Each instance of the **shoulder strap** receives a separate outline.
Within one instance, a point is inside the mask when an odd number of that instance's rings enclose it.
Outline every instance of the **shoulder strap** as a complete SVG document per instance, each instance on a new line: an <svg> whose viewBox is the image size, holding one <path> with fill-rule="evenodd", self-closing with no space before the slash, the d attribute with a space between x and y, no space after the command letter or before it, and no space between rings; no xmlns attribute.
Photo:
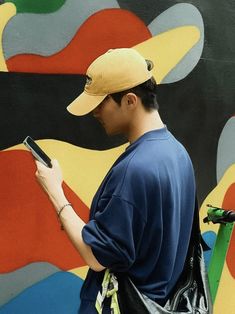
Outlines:
<svg viewBox="0 0 235 314"><path fill-rule="evenodd" d="M190 241L189 247L190 246L192 245L195 246L195 244L199 244L200 243L202 245L203 251L207 251L211 249L210 248L206 243L202 237L201 235L199 213L199 209L197 197L195 197L195 201L194 212L193 222Z"/></svg>

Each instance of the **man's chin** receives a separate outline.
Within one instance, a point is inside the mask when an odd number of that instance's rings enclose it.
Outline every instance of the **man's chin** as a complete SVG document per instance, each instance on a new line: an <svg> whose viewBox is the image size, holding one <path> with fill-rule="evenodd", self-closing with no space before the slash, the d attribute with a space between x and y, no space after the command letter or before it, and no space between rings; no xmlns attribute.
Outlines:
<svg viewBox="0 0 235 314"><path fill-rule="evenodd" d="M108 136L111 136L120 135L120 132L113 130L108 129L104 127L105 131Z"/></svg>

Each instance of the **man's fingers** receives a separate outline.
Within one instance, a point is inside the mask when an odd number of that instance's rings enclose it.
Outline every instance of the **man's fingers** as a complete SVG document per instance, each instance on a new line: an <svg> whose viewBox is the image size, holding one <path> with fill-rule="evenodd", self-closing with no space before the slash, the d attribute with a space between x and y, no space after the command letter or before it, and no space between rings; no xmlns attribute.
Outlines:
<svg viewBox="0 0 235 314"><path fill-rule="evenodd" d="M36 165L38 169L42 169L49 168L44 165L44 164L37 160L35 160ZM52 169L54 166L57 167L59 166L58 160L54 159L51 160L52 165Z"/></svg>
<svg viewBox="0 0 235 314"><path fill-rule="evenodd" d="M43 169L45 167L42 163L37 160L35 160L36 165L38 169Z"/></svg>
<svg viewBox="0 0 235 314"><path fill-rule="evenodd" d="M58 160L54 159L52 159L51 164L52 162L52 167L58 167L59 165Z"/></svg>

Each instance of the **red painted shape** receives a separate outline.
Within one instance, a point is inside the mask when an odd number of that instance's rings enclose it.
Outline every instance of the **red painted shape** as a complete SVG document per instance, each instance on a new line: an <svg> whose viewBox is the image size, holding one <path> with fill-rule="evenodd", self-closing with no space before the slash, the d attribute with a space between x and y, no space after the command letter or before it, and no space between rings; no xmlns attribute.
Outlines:
<svg viewBox="0 0 235 314"><path fill-rule="evenodd" d="M46 194L41 188L36 180L35 175L36 167L31 153L22 150L0 151L0 198L1 202L0 211L0 228L1 232L0 241L0 273L10 272L28 264L32 262L46 261L62 269L66 270L85 265L85 263L71 243L65 232L60 229L60 224L54 209L49 200ZM88 221L89 212L88 208L68 186L64 183L65 192L68 198L72 203L76 211L84 221Z"/></svg>
<svg viewBox="0 0 235 314"><path fill-rule="evenodd" d="M131 47L148 39L152 36L150 32L143 22L139 18L129 11L121 9L107 9L97 12L86 20L79 29L77 33L68 46L58 53L48 57L44 57L30 54L25 54L14 56L6 61L7 67L9 71L16 72L53 73L85 74L87 69L91 62L110 48Z"/></svg>
<svg viewBox="0 0 235 314"><path fill-rule="evenodd" d="M234 261L235 253L235 229L234 229L232 234L230 243L226 258L227 264L230 272L233 278L235 279L235 265ZM224 200L222 206L222 208L230 210L229 209L235 210L235 183L233 183L228 189L225 195Z"/></svg>

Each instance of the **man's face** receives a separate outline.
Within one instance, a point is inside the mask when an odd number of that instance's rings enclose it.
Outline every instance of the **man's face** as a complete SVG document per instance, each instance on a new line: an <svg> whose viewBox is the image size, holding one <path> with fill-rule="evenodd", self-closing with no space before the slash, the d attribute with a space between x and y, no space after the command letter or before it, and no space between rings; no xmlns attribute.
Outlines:
<svg viewBox="0 0 235 314"><path fill-rule="evenodd" d="M125 102L124 96L122 100L120 105L115 102L111 96L107 96L101 103L100 105L93 110L93 115L101 124L104 128L107 134L109 135L126 134L128 131L130 119L130 114L127 109Z"/></svg>

